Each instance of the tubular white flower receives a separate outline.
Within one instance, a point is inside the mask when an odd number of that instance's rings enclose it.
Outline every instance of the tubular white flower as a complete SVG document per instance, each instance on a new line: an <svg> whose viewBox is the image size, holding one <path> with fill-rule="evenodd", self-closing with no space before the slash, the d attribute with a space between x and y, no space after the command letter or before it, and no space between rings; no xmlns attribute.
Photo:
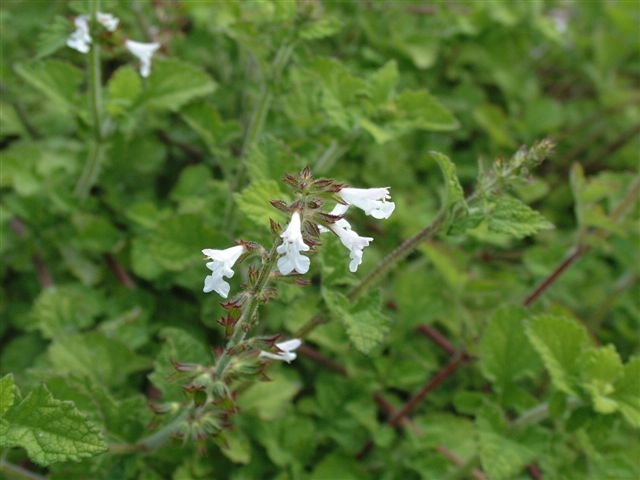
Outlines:
<svg viewBox="0 0 640 480"><path fill-rule="evenodd" d="M278 260L277 265L279 270L282 275L287 275L294 271L303 274L308 272L310 265L310 259L300 254L303 251L307 251L311 248L304 243L301 230L301 221L299 213L297 211L293 213L290 223L284 232L280 235L283 240L282 244L277 247L277 253L282 255Z"/></svg>
<svg viewBox="0 0 640 480"><path fill-rule="evenodd" d="M151 59L156 50L161 46L157 43L143 43L130 40L127 39L125 43L126 48L135 56L140 60L140 73L142 77L148 77L151 70Z"/></svg>
<svg viewBox="0 0 640 480"><path fill-rule="evenodd" d="M379 188L370 188L366 189L352 188L343 188L338 194L346 203L353 205L361 209L368 215L372 216L377 219L386 219L390 217L395 208L395 203L390 201L389 187L383 187Z"/></svg>
<svg viewBox="0 0 640 480"><path fill-rule="evenodd" d="M280 351L276 353L269 352L265 351L260 351L259 357L282 361L289 363L297 358L297 354L293 352L300 347L302 343L300 339L293 339L282 342L274 344Z"/></svg>
<svg viewBox="0 0 640 480"><path fill-rule="evenodd" d="M353 273L357 272L358 267L362 262L363 252L364 248L368 246L373 239L372 237L360 237L352 228L348 221L341 219L330 226L330 230L334 232L338 237L343 245L350 251L350 257L351 261L348 269Z"/></svg>
<svg viewBox="0 0 640 480"><path fill-rule="evenodd" d="M76 29L68 38L66 42L67 46L82 53L88 53L90 49L90 45L92 41L89 31L89 19L87 15L83 15L75 17L74 22Z"/></svg>
<svg viewBox="0 0 640 480"><path fill-rule="evenodd" d="M224 298L227 298L230 288L229 283L224 280L224 277L231 278L234 274L232 268L239 258L245 251L245 246L239 245L222 250L204 249L201 252L212 261L206 263L206 267L210 269L212 274L205 276L203 292L208 293L214 291Z"/></svg>
<svg viewBox="0 0 640 480"><path fill-rule="evenodd" d="M101 12L97 12L96 20L105 27L105 29L111 32L115 31L119 23L119 18L109 13Z"/></svg>

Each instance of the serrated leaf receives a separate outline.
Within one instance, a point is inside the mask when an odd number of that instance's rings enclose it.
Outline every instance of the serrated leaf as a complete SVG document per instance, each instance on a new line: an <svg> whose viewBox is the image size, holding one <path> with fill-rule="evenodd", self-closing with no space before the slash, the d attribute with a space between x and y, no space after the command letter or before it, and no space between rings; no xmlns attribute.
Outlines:
<svg viewBox="0 0 640 480"><path fill-rule="evenodd" d="M585 328L576 321L569 318L551 315L541 315L530 320L527 326L527 336L540 356L551 377L553 383L556 388L566 393L575 395L575 389L578 379L580 364L580 357L584 350L589 347L589 339Z"/></svg>
<svg viewBox="0 0 640 480"><path fill-rule="evenodd" d="M438 163L446 184L445 207L449 207L454 206L460 203L464 203L464 192L458 178L455 165L447 156L437 152L430 152L430 156Z"/></svg>
<svg viewBox="0 0 640 480"><path fill-rule="evenodd" d="M108 95L106 107L108 112L113 115L119 115L128 111L134 104L140 94L142 86L139 73L131 66L123 66L117 69L109 80L107 89Z"/></svg>
<svg viewBox="0 0 640 480"><path fill-rule="evenodd" d="M171 271L179 271L202 263L201 249L210 247L218 237L215 230L203 224L200 215L179 215L161 223L151 236L148 247L150 256L162 267Z"/></svg>
<svg viewBox="0 0 640 480"><path fill-rule="evenodd" d="M267 135L262 137L260 141L252 148L247 157L245 162L248 174L252 182L281 180L286 174L293 174L303 167L302 162L291 150L285 143L271 136Z"/></svg>
<svg viewBox="0 0 640 480"><path fill-rule="evenodd" d="M70 374L87 377L100 384L113 386L125 383L129 374L149 367L149 362L136 354L124 344L114 339L107 337L97 331L85 334L77 334L57 339L49 346L48 357L57 374Z"/></svg>
<svg viewBox="0 0 640 480"><path fill-rule="evenodd" d="M269 218L275 218L277 215L277 210L271 205L270 201L279 199L286 200L286 196L284 196L279 187L278 183L272 180L264 180L262 181L254 182L240 193L233 195L239 210L249 218L255 225L264 227L265 229L269 229Z"/></svg>
<svg viewBox="0 0 640 480"><path fill-rule="evenodd" d="M172 362L203 364L211 363L212 357L204 343L185 330L167 326L160 331L159 336L164 342L160 351L154 361L154 370L149 376L149 380L163 393L162 401L179 400L184 397L181 382L175 381L176 371Z"/></svg>
<svg viewBox="0 0 640 480"><path fill-rule="evenodd" d="M636 356L629 360L625 366L621 377L615 382L614 386L615 392L612 396L618 403L618 409L631 425L640 429L640 356Z"/></svg>
<svg viewBox="0 0 640 480"><path fill-rule="evenodd" d="M84 73L72 65L60 61L52 59L30 64L20 64L15 66L16 73L28 83L59 105L69 111L73 112L78 110L78 106L77 97L80 86L84 80Z"/></svg>
<svg viewBox="0 0 640 480"><path fill-rule="evenodd" d="M418 90L416 91L406 91L397 97L396 101L396 105L399 112L399 121L408 123L414 128L432 131L445 131L454 130L459 127L459 123L450 111L438 100L426 90Z"/></svg>
<svg viewBox="0 0 640 480"><path fill-rule="evenodd" d="M251 444L249 439L243 432L237 429L226 432L220 436L220 449L223 454L233 462L239 464L248 464L251 459Z"/></svg>
<svg viewBox="0 0 640 480"><path fill-rule="evenodd" d="M534 457L535 453L524 445L517 442L508 437L505 432L501 431L487 419L483 417L479 417L476 422L479 452L483 469L487 474L488 478L492 480L506 480L514 478Z"/></svg>
<svg viewBox="0 0 640 480"><path fill-rule="evenodd" d="M0 418L4 415L14 403L17 391L17 388L12 374L8 374L0 378Z"/></svg>
<svg viewBox="0 0 640 480"><path fill-rule="evenodd" d="M32 326L36 328L47 338L54 338L77 332L91 326L103 308L103 299L95 290L77 285L64 285L53 287L42 291L36 300L31 312Z"/></svg>
<svg viewBox="0 0 640 480"><path fill-rule="evenodd" d="M292 399L300 390L302 386L301 382L296 378L291 378L278 373L271 375L272 381L268 382L255 383L248 388L238 396L237 404L240 409L247 414L252 414L257 416L262 420L266 421L271 420L285 416Z"/></svg>
<svg viewBox="0 0 640 480"><path fill-rule="evenodd" d="M515 237L520 238L535 234L541 230L554 228L554 226L539 213L517 199L509 196L501 196L496 201L489 213L488 221L487 225L490 231Z"/></svg>
<svg viewBox="0 0 640 480"><path fill-rule="evenodd" d="M71 460L75 461L94 456L105 451L107 447L100 430L82 415L72 403L54 399L45 386L40 386L27 395L22 402L12 407L0 420L0 445L4 447L23 447L33 462L44 465Z"/></svg>
<svg viewBox="0 0 640 480"><path fill-rule="evenodd" d="M375 72L370 78L370 94L372 102L377 105L386 102L391 99L395 87L398 81L399 74L396 61L394 60L390 60L382 67Z"/></svg>
<svg viewBox="0 0 640 480"><path fill-rule="evenodd" d="M581 360L583 365L582 375L584 387L591 397L595 410L601 413L611 413L617 410L617 402L610 396L615 392L614 382L623 374L623 367L622 362L616 350L612 345L609 345L598 349L593 348L586 351Z"/></svg>
<svg viewBox="0 0 640 480"><path fill-rule="evenodd" d="M525 309L517 307L505 307L495 312L488 324L480 342L479 348L481 369L486 378L493 382L497 391L503 395L512 387L514 382L535 371L539 365L536 353L525 335L524 322L528 314Z"/></svg>
<svg viewBox="0 0 640 480"><path fill-rule="evenodd" d="M143 103L151 108L160 110L164 109L176 111L182 106L196 98L211 94L216 88L216 84L206 72L190 64L176 60L160 59L154 62L152 74L148 77L146 89L143 94Z"/></svg>

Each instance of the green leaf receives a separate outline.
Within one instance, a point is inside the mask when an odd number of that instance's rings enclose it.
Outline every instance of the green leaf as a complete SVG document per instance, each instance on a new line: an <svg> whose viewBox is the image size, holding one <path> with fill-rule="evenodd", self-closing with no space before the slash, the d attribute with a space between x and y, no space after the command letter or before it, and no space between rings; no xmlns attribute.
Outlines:
<svg viewBox="0 0 640 480"><path fill-rule="evenodd" d="M432 131L449 131L459 128L459 123L449 110L426 90L419 90L415 91L404 91L396 100L396 105L399 111L400 121L410 124L414 128Z"/></svg>
<svg viewBox="0 0 640 480"><path fill-rule="evenodd" d="M217 146L218 148L238 136L240 130L237 122L225 122L220 115L214 106L205 102L197 102L188 105L180 110L180 114L183 119L203 140L210 151L214 151Z"/></svg>
<svg viewBox="0 0 640 480"><path fill-rule="evenodd" d="M75 333L92 325L104 307L103 298L95 290L77 285L61 285L43 290L37 298L31 312L32 325L39 330L45 337L50 338L60 337L71 333Z"/></svg>
<svg viewBox="0 0 640 480"><path fill-rule="evenodd" d="M24 80L60 106L71 112L78 111L78 91L85 78L83 72L71 65L60 61L52 59L30 64L19 64L15 66L15 71Z"/></svg>
<svg viewBox="0 0 640 480"><path fill-rule="evenodd" d="M615 382L614 386L615 392L612 396L618 403L618 409L631 425L640 429L640 356L635 356L626 363L621 377Z"/></svg>
<svg viewBox="0 0 640 480"><path fill-rule="evenodd" d="M537 354L526 337L524 329L524 321L527 316L526 310L519 307L506 307L496 311L489 321L479 346L480 367L485 377L494 383L495 388L500 394L504 395L513 387L513 383L523 377L536 371L538 364Z"/></svg>
<svg viewBox="0 0 640 480"><path fill-rule="evenodd" d="M270 376L273 381L267 382L255 383L239 395L237 402L240 410L247 414L257 415L261 420L267 421L286 416L288 408L294 396L299 392L302 387L301 383L297 378L277 373L271 375L270 371Z"/></svg>
<svg viewBox="0 0 640 480"><path fill-rule="evenodd" d="M71 460L75 461L94 456L105 451L107 447L99 429L87 420L85 416L78 411L72 403L54 399L45 386L40 386L31 392L23 401L9 409L0 420L0 447L21 447L26 450L31 460L41 465L45 465Z"/></svg>
<svg viewBox="0 0 640 480"><path fill-rule="evenodd" d="M529 320L527 327L527 336L540 356L551 377L554 386L567 394L575 394L575 387L577 383L580 365L580 358L583 351L589 347L589 339L585 328L575 320L569 318L551 315L541 315Z"/></svg>
<svg viewBox="0 0 640 480"><path fill-rule="evenodd" d="M509 196L500 196L490 210L488 221L488 227L490 231L515 237L520 238L535 234L541 230L554 228L552 224L539 213L517 199Z"/></svg>
<svg viewBox="0 0 640 480"><path fill-rule="evenodd" d="M141 92L142 86L139 73L135 69L130 66L122 66L113 74L109 80L107 89L108 95L106 107L108 112L112 115L119 115L128 111L134 104Z"/></svg>
<svg viewBox="0 0 640 480"><path fill-rule="evenodd" d="M196 98L211 94L216 88L216 84L209 75L199 68L187 63L175 60L160 59L154 62L153 71L147 81L147 87L143 94L143 102L151 108L160 110L165 109L176 111L182 106Z"/></svg>
<svg viewBox="0 0 640 480"><path fill-rule="evenodd" d="M347 334L354 345L361 353L368 354L384 340L389 331L389 321L380 310L381 309L379 293L375 291L360 300L356 305L352 306L346 296L338 292L323 288L323 297L333 317L340 320L345 327Z"/></svg>
<svg viewBox="0 0 640 480"><path fill-rule="evenodd" d="M179 215L171 218L165 222L160 223L158 227L152 235L148 247L150 255L161 266L170 271L178 271L197 266L202 260L201 249L210 247L218 237L215 230L203 224L201 216L195 215Z"/></svg>
<svg viewBox="0 0 640 480"><path fill-rule="evenodd" d="M616 350L612 345L596 349L592 348L586 351L581 360L583 364L582 376L584 389L591 395L595 411L606 414L616 411L618 407L617 403L611 396L615 390L614 385L616 381L623 373L623 367L622 362Z"/></svg>
<svg viewBox="0 0 640 480"><path fill-rule="evenodd" d="M238 429L234 429L220 435L220 448L223 454L233 462L241 464L248 464L251 459L251 443L248 437L243 432Z"/></svg>
<svg viewBox="0 0 640 480"><path fill-rule="evenodd" d="M248 217L254 224L268 229L270 227L269 218L277 217L277 210L270 204L271 200L281 199L286 200L286 196L284 196L279 187L278 183L272 180L259 181L254 182L240 193L233 196L240 211Z"/></svg>
<svg viewBox="0 0 640 480"><path fill-rule="evenodd" d="M150 365L146 360L136 354L124 344L114 339L109 338L98 332L92 332L85 334L78 334L60 338L53 342L48 349L48 356L51 364L57 374L71 374L92 379L97 383L110 386L121 385L125 383L129 374L146 368Z"/></svg>
<svg viewBox="0 0 640 480"><path fill-rule="evenodd" d="M154 361L154 371L149 375L149 379L163 394L162 401L181 400L184 396L181 382L176 381L176 371L172 362L203 364L212 363L211 355L205 344L185 330L172 327L165 327L159 333L159 337L164 340L162 348Z"/></svg>
<svg viewBox="0 0 640 480"><path fill-rule="evenodd" d="M12 374L8 374L1 378L0 379L0 418L4 415L14 403L17 391L17 388Z"/></svg>
<svg viewBox="0 0 640 480"><path fill-rule="evenodd" d="M71 32L70 23L68 20L61 16L57 15L52 19L38 35L37 50L37 59L43 58L55 52L59 49L65 46L67 40Z"/></svg>
<svg viewBox="0 0 640 480"><path fill-rule="evenodd" d="M464 203L464 192L458 178L455 165L447 156L433 151L428 154L437 162L444 177L446 186L446 192L444 204L447 209L460 203Z"/></svg>
<svg viewBox="0 0 640 480"><path fill-rule="evenodd" d="M328 37L333 35L341 29L342 25L338 18L332 17L325 17L318 20L302 25L298 32L299 37L306 40L314 40ZM278 2L281 3L288 3L286 2Z"/></svg>
<svg viewBox="0 0 640 480"><path fill-rule="evenodd" d="M379 105L390 100L393 94L393 91L398 81L399 74L396 61L394 60L390 60L370 77L370 93L371 99L374 104Z"/></svg>

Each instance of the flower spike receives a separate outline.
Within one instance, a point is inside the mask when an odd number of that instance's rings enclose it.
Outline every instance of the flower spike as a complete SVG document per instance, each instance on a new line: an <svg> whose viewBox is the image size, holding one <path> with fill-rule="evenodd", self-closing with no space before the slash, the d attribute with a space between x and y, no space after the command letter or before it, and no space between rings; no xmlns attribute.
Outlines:
<svg viewBox="0 0 640 480"><path fill-rule="evenodd" d="M201 252L211 260L205 265L213 272L205 277L203 291L206 293L214 291L224 298L228 296L230 289L229 283L224 280L224 277L230 278L234 276L233 266L245 251L245 247L241 245L237 245L223 250L203 249Z"/></svg>
<svg viewBox="0 0 640 480"><path fill-rule="evenodd" d="M304 243L301 230L301 221L299 212L295 211L292 216L289 224L284 232L280 235L283 240L281 244L277 248L277 253L282 255L278 260L277 265L279 270L282 275L287 275L294 271L301 274L307 273L310 266L310 259L299 252L309 251L310 247Z"/></svg>
<svg viewBox="0 0 640 480"><path fill-rule="evenodd" d="M390 198L389 187L382 187L380 188L370 188L366 189L352 188L342 188L338 194L347 204L356 206L364 211L366 215L370 215L377 219L386 219L390 217L395 208L395 202L387 202Z"/></svg>

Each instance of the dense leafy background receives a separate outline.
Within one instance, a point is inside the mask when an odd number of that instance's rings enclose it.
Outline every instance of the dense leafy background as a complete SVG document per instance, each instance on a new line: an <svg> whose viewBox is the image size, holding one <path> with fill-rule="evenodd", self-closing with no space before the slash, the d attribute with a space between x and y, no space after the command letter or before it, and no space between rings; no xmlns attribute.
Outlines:
<svg viewBox="0 0 640 480"><path fill-rule="evenodd" d="M0 7L1 55L0 273L0 418L0 459L54 478L241 479L486 478L638 479L640 384L637 203L618 218L614 212L638 173L640 110L639 6L637 1L320 1L103 1L102 9L122 18L118 32L101 37L106 120L103 165L91 194L81 201L73 192L92 148L92 119L87 87L87 57L64 46L74 15L90 11L84 1L5 0ZM171 380L171 360L211 362L209 347L224 344L217 296L200 293L204 270L200 248L222 248L237 238L270 241L267 217L285 220L267 201L287 194L280 177L304 166L355 186L390 186L398 209L384 224L363 216L354 220L360 233L376 237L358 274L349 274L346 251L331 238L313 259L311 286L282 285L279 297L264 308L259 330L290 335L322 309L335 318L312 332L305 342L333 362L331 368L303 355L291 365L274 365L268 372L273 381L252 384L239 395L235 429L207 443L205 456L190 444L143 454L105 454L108 445L134 443L164 421L149 410L147 402L184 398L179 383ZM511 194L484 206L478 226L449 225L386 277L382 286L351 306L343 295L387 253L430 222L444 201L460 202L454 171L468 194L480 170L545 136L557 142L557 153ZM418 330L426 325L438 329L464 357L462 366L419 404L408 421L391 428L380 398L398 409L451 359ZM150 77L143 81L121 43L125 37L163 43ZM576 245L585 253L528 309L521 307L526 296ZM264 125L246 133L257 105L265 109ZM242 157L247 168L238 186L235 172ZM356 456L372 440L370 454Z"/></svg>

